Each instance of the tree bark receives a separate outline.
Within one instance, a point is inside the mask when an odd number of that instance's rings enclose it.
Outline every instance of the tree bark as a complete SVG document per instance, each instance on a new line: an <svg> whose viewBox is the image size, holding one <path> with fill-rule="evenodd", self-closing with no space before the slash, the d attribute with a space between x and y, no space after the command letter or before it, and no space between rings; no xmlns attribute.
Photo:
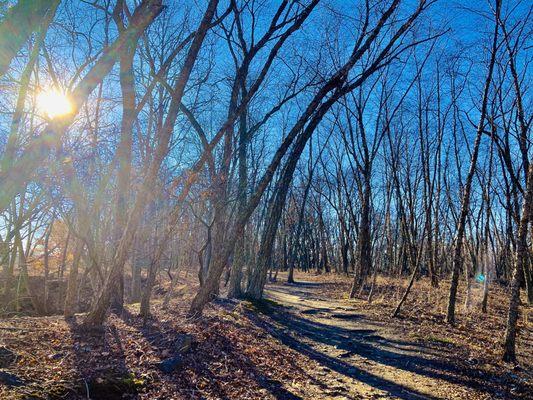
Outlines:
<svg viewBox="0 0 533 400"><path fill-rule="evenodd" d="M117 198L115 214L116 221L115 234L115 240L120 240L120 235L127 221L127 216L131 170L133 125L136 113L135 108L135 94L133 68L133 61L139 37L138 35L124 50L120 55L119 61L120 69L120 84L122 96L122 115L120 141L117 150ZM124 271L122 266L116 285L111 304L112 310L118 313L123 312L124 296ZM117 1L117 12L113 15L120 33L126 31L122 21L123 7L123 1Z"/></svg>
<svg viewBox="0 0 533 400"><path fill-rule="evenodd" d="M368 275L372 268L371 233L370 230L370 203L371 199L370 188L370 177L365 176L363 199L362 200L358 239L357 246L358 250L357 259L357 267L356 271L350 292L350 298L355 298L356 294L362 287Z"/></svg>
<svg viewBox="0 0 533 400"><path fill-rule="evenodd" d="M79 265L84 246L82 239L76 239L76 241L73 259L71 267L69 271L64 307L64 314L65 318L70 318L74 316L75 312L77 312L78 277Z"/></svg>
<svg viewBox="0 0 533 400"><path fill-rule="evenodd" d="M246 207L247 197L248 176L247 155L248 140L247 123L247 113L243 112L240 116L239 123L239 142L238 159L239 165L238 176L238 207L242 208ZM243 296L242 287L242 270L247 260L246 255L246 231L243 231L242 237L237 238L234 259L232 264L228 292L228 298L239 298Z"/></svg>
<svg viewBox="0 0 533 400"><path fill-rule="evenodd" d="M469 212L471 188L474 175L476 168L481 138L484 128L487 111L489 92L496 58L498 38L498 23L496 22L493 35L493 40L490 57L489 65L484 87L480 119L478 125L468 173L463 191L460 214L457 225L457 232L454 242L452 268L452 277L450 286L447 313L446 319L449 324L455 324L455 310L457 291L461 269L463 268L463 243L466 226L466 220ZM501 2L500 0L496 0L496 19L498 21Z"/></svg>
<svg viewBox="0 0 533 400"><path fill-rule="evenodd" d="M516 255L511 283L511 290L509 302L507 322L505 336L503 360L509 362L516 362L516 346L517 324L519 314L520 294L520 290L525 263L529 262L529 251L527 243L528 226L532 217L533 199L533 163L529 163L529 167L526 191L524 196L522 212L516 243Z"/></svg>
<svg viewBox="0 0 533 400"><path fill-rule="evenodd" d="M141 185L134 205L129 213L129 217L113 258L109 274L96 303L83 322L86 327L98 327L104 322L114 288L114 283L118 279L129 254L137 228L156 181L159 170L168 150L170 140L178 114L185 89L202 44L218 4L218 0L211 0L204 15L184 61L183 67L176 81L173 95L166 118L158 138L157 146L150 165ZM157 13L161 11L160 6Z"/></svg>

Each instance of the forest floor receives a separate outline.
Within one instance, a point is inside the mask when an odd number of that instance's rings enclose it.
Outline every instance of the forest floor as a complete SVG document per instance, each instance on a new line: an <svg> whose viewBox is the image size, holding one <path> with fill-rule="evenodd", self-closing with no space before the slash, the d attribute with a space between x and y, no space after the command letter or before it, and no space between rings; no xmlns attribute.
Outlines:
<svg viewBox="0 0 533 400"><path fill-rule="evenodd" d="M38 317L16 317L0 320L0 399L122 399L335 399L528 399L533 391L533 332L531 310L524 308L520 319L519 366L502 363L499 359L505 320L505 290L496 286L492 289L488 314L477 312L477 287L472 293L472 309L465 312L459 297L457 326L451 327L444 323L444 309L447 285L431 291L426 280L417 281L399 319L389 317L405 283L385 278L378 279L372 304L365 299L349 300L345 297L351 283L347 276L296 274L297 284L286 284L284 274L267 287L266 300L258 303L221 300L208 307L203 319L193 320L184 317L194 289L192 274L183 277L176 297L165 310L158 296L155 300L153 317L146 324L137 316L138 304L130 305L121 316L111 315L103 331L89 333L81 330L75 320L66 321L60 316ZM174 371L164 372L164 363L170 360Z"/></svg>

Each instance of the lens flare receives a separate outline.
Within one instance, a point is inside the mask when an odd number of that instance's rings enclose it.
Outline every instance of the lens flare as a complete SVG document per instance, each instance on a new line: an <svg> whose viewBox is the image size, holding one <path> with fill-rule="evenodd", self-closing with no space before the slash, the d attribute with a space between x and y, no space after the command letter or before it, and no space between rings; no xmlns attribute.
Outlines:
<svg viewBox="0 0 533 400"><path fill-rule="evenodd" d="M48 89L40 92L37 96L37 106L40 111L49 118L52 119L68 115L68 114L72 113L73 109L71 102L65 92L61 91L57 89Z"/></svg>

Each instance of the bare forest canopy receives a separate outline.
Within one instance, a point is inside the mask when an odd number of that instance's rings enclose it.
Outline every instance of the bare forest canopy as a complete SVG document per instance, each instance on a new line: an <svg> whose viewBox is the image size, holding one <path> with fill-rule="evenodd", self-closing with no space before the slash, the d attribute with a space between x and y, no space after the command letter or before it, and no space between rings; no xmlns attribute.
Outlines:
<svg viewBox="0 0 533 400"><path fill-rule="evenodd" d="M532 3L524 0L266 0L211 0L189 1L151 0L13 0L0 2L0 312L5 317L26 315L75 317L83 331L103 327L112 312L120 315L133 303L144 322L176 297L182 271L192 272L197 283L188 288L187 317L200 318L215 298L246 299L256 303L265 297L269 280L295 282L295 273L332 274L348 277L347 298L371 302L384 278L403 282L387 315L399 318L416 295L416 284L427 279L429 293L446 292L441 324L455 326L465 317L458 309L491 312L493 292L505 306L505 327L493 332L499 339L499 358L516 363L523 311L533 304L533 237L532 32ZM531 341L524 341L525 353L532 354Z"/></svg>

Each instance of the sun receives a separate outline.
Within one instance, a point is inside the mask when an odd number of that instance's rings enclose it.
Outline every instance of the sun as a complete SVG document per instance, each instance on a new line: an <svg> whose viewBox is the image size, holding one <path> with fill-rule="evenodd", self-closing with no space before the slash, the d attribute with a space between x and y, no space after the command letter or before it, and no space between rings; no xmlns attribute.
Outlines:
<svg viewBox="0 0 533 400"><path fill-rule="evenodd" d="M54 119L60 117L65 116L73 112L73 108L70 100L66 93L60 90L56 89L48 89L42 91L38 93L36 101L38 109L50 119Z"/></svg>

